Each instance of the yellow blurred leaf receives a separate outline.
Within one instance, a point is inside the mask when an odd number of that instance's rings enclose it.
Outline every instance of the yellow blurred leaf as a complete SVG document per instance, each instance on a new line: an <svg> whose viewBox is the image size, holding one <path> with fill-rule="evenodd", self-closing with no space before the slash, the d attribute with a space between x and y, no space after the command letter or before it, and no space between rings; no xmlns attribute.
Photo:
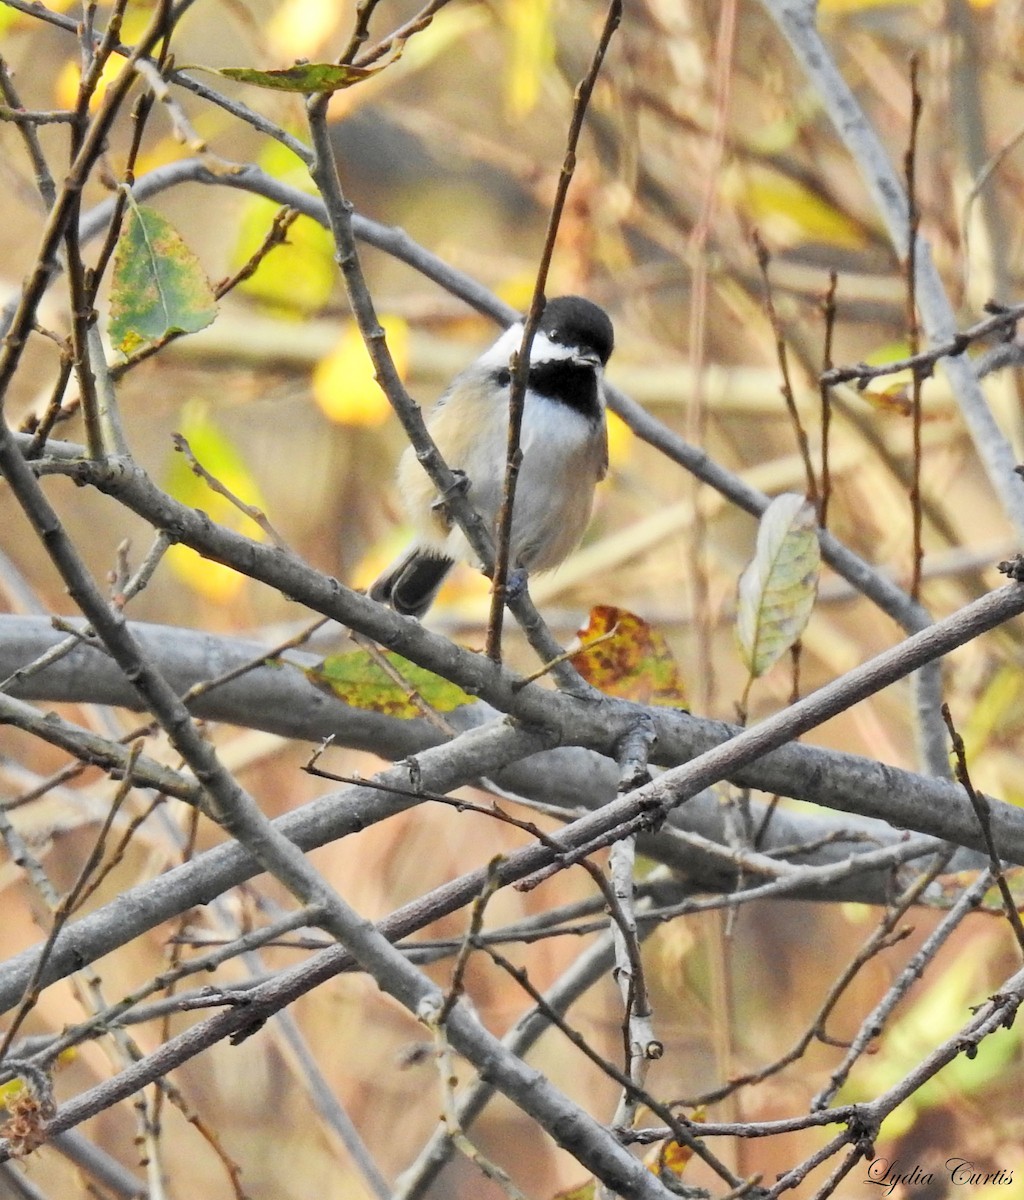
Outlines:
<svg viewBox="0 0 1024 1200"><path fill-rule="evenodd" d="M67 61L57 74L54 83L54 101L56 106L70 109L76 107L81 74L79 61L77 56ZM132 44L144 31L151 17L150 5L146 4L125 5L121 27L121 37L126 44ZM90 99L89 111L95 111L102 100L108 86L125 67L125 58L112 53L103 66L99 80ZM73 0L58 0L58 3L47 3L49 10L64 11L73 7ZM6 5L0 5L0 13L5 9Z"/></svg>
<svg viewBox="0 0 1024 1200"><path fill-rule="evenodd" d="M1024 721L1024 678L1017 663L998 668L988 681L980 695L971 705L962 722L957 722L966 747L969 765L988 748L992 740L1005 742L1009 736L1015 745L1014 733Z"/></svg>
<svg viewBox="0 0 1024 1200"><path fill-rule="evenodd" d="M820 555L815 509L803 497L792 493L783 493L772 501L762 516L758 531L755 556L740 578L738 590L736 636L742 658L752 678L759 678L794 644L805 628L816 600Z"/></svg>
<svg viewBox="0 0 1024 1200"><path fill-rule="evenodd" d="M403 56L404 77L412 70L418 70L431 64L442 54L453 46L465 45L472 34L490 26L491 21L485 5L450 5L437 13L427 27L419 31L406 43Z"/></svg>
<svg viewBox="0 0 1024 1200"><path fill-rule="evenodd" d="M583 647L573 655L571 661L583 678L607 694L643 703L683 708L686 703L685 687L677 665L662 634L630 611L610 606L596 606L591 611L587 626L578 633Z"/></svg>
<svg viewBox="0 0 1024 1200"><path fill-rule="evenodd" d="M607 417L609 456L610 463L617 466L622 464L629 458L634 442L634 435L624 421L614 413L608 412Z"/></svg>
<svg viewBox="0 0 1024 1200"><path fill-rule="evenodd" d="M265 505L257 484L234 445L211 419L206 405L193 402L183 408L179 430L189 444L196 459L207 471L242 501L262 509ZM175 453L165 474L164 486L170 495L182 503L205 512L213 521L259 541L265 540L263 530L225 497L214 491L194 473L184 455ZM245 586L246 578L225 565L203 558L188 547L176 544L167 552L167 561L173 572L191 588L209 601L225 605L235 600Z"/></svg>
<svg viewBox="0 0 1024 1200"><path fill-rule="evenodd" d="M555 43L550 0L506 0L503 14L509 46L505 82L506 109L514 118L523 118L533 110L538 101L545 73L553 66L555 59Z"/></svg>
<svg viewBox="0 0 1024 1200"><path fill-rule="evenodd" d="M278 315L302 318L322 308L330 298L336 279L336 269L333 259L333 245L327 231L310 218L301 215L289 229L287 239L262 259L255 273L239 286L242 291L264 303ZM237 268L247 262L263 243L280 206L271 201L254 196L248 198L239 225L239 237L232 259Z"/></svg>
<svg viewBox="0 0 1024 1200"><path fill-rule="evenodd" d="M270 307L280 316L304 317L322 308L330 297L335 284L337 268L334 262L334 247L329 233L309 217L300 216L290 228L285 243L277 247L261 261L255 274L240 285L240 290ZM232 267L239 268L247 262L263 243L279 205L262 197L249 196L243 206L237 241L232 253ZM261 168L276 179L310 193L314 190L308 172L289 150L279 143L269 140L258 158Z"/></svg>
<svg viewBox="0 0 1024 1200"><path fill-rule="evenodd" d="M661 1175L667 1171L676 1177L681 1176L692 1157L694 1152L692 1148L673 1140L663 1144L656 1159L657 1174Z"/></svg>
<svg viewBox="0 0 1024 1200"><path fill-rule="evenodd" d="M313 375L313 391L317 404L331 421L350 426L373 427L383 424L391 414L391 406L375 378L373 366L362 337L354 322L348 322L335 349L315 367ZM404 379L407 373L409 332L407 323L399 317L384 317L381 322L386 332L387 343L400 375Z"/></svg>
<svg viewBox="0 0 1024 1200"><path fill-rule="evenodd" d="M867 402L880 411L909 417L912 409L910 394L912 376L910 371L906 370L869 381L865 387L857 389ZM908 357L910 353L909 343L903 339L882 344L865 356L864 362L871 366L882 366Z"/></svg>
<svg viewBox="0 0 1024 1200"><path fill-rule="evenodd" d="M734 162L723 171L721 179L722 199L731 204L752 224L757 226L768 244L777 248L786 248L809 242L826 244L845 249L862 249L866 244L865 233L858 224L820 195L796 180L763 165L741 164Z"/></svg>
<svg viewBox="0 0 1024 1200"><path fill-rule="evenodd" d="M80 64L76 61L67 61L57 73L54 83L54 102L57 107L71 109L76 107L81 76ZM94 112L101 102L110 83L118 76L124 65L124 60L117 56L111 56L104 65L98 82L90 98L89 111Z"/></svg>
<svg viewBox="0 0 1024 1200"><path fill-rule="evenodd" d="M505 278L495 290L497 295L501 299L521 313L525 313L530 306L536 284L536 272L531 269Z"/></svg>
<svg viewBox="0 0 1024 1200"><path fill-rule="evenodd" d="M858 390L867 402L878 411L903 416L910 416L912 412L913 375L911 369L905 369L868 381L865 387ZM910 356L910 345L905 341L893 341L880 346L865 357L864 361L871 366L881 366L903 360ZM923 406L925 420L929 419L927 406Z"/></svg>
<svg viewBox="0 0 1024 1200"><path fill-rule="evenodd" d="M339 11L336 0L285 0L276 9L265 25L265 34L269 50L283 59L311 58L317 56L320 50L338 27Z"/></svg>

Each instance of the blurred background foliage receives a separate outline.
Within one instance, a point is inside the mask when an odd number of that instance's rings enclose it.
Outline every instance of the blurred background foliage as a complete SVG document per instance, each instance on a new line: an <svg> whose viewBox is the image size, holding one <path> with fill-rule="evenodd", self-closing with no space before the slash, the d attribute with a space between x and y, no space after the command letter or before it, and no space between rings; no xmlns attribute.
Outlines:
<svg viewBox="0 0 1024 1200"><path fill-rule="evenodd" d="M630 0L593 100L548 291L585 293L611 311L618 337L609 377L677 432L700 439L709 454L768 493L804 488L751 236L764 240L802 418L818 455L824 295L830 270L839 271L834 361L897 357L907 349L905 283L861 180L771 21L751 0ZM402 442L348 315L326 234L302 216L252 280L224 299L217 322L131 371L120 385L130 442L141 463L175 494L226 521L242 519L206 491L171 448L171 431L183 431L206 467L267 513L289 543L321 569L363 586L405 541L391 480ZM453 0L385 72L332 98L331 113L343 187L359 213L395 226L519 307L527 303L562 157L574 86L587 65L605 10L591 0ZM1022 0L820 1L817 17L844 74L897 162L908 146L910 54L919 56L924 109L916 161L922 228L966 325L989 299L1020 301L1024 16ZM612 421L612 468L583 548L555 574L535 580L532 594L565 641L599 602L639 612L669 639L695 710L732 719L745 677L731 634L737 576L752 552L755 525ZM649 1082L660 1096L692 1096L788 1050L873 922L868 911L779 904L744 911L727 933L715 916L678 922L648 943L659 1033L668 1049ZM271 1028L237 1048L222 1047L182 1072L182 1086L238 1162L250 1197L366 1194L295 1084L288 1053ZM385 1171L400 1171L433 1123L438 1105L430 1066L383 1070L418 1030L359 979L336 982L304 1000L295 1013ZM925 603L940 616L997 583L992 564L1015 548L944 383L924 386ZM834 394L831 528L854 549L905 582L911 561L910 426L900 395L882 386ZM373 917L521 838L476 816L417 810L315 855L361 911ZM919 1163L961 1154L1002 1167L1020 1164L1019 1039L1009 1033L920 1095L879 1152ZM276 67L337 56L348 40L354 6L332 0L197 2L174 36L177 65ZM400 262L365 247L362 256L391 346L416 398L428 404L495 330ZM967 741L975 784L1017 802L1024 700L1019 627L1008 627L951 657L946 694ZM854 1077L848 1099L908 1068L922 1028L929 1045L1004 976L1012 955L1001 927L981 916L966 925L904 1009L897 1032ZM177 550L130 610L136 618L275 638L308 615L260 585ZM190 185L153 198L217 281L239 267L266 234L274 206L238 192ZM799 661L805 691L896 641L899 631L827 573ZM27 107L49 109L73 102L79 50L69 34L0 4L0 45ZM31 265L44 216L16 129L0 123L0 290L14 289ZM814 741L915 767L910 692L898 686L814 733ZM225 754L270 812L296 806L318 790L298 769L307 751L264 735L219 730ZM147 529L108 500L55 479L50 490L87 561L102 576L126 537L137 562L148 544ZM571 1167L510 1108L497 1104L479 1126L484 1150L518 1166L521 1185L538 1197L575 1182ZM182 91L188 117L216 153L308 188L304 167L286 150ZM793 1069L714 1111L767 1119L797 1110L827 1077L837 1052L816 1046ZM0 491L1 547L48 611L70 612L69 603L6 493ZM862 970L829 1029L847 1037L935 923L921 912L908 939ZM167 1114L167 1139L186 1194L228 1195L223 1169L176 1115ZM466 568L447 587L430 620L471 644L481 644L487 585ZM824 1133L733 1146L739 1171L773 1174L810 1152ZM58 349L36 338L10 410L19 421L46 405ZM614 1094L552 1034L533 1060L573 1095ZM530 895L500 894L488 917L495 922L589 893L588 881L569 875ZM504 980L478 964L470 988L490 1027L503 1030L523 1003ZM610 984L576 1007L573 1022L614 1057L620 1033ZM118 988L159 971L165 945L156 938L116 954L104 974ZM991 405L1017 446L1022 436L1020 378L1009 373L985 383ZM302 136L301 98L216 83ZM161 836L143 831L110 887L127 887L170 853ZM189 153L158 114L150 120L137 175ZM89 838L54 797L38 824L72 862ZM553 981L579 948L554 941L522 950L536 986ZM30 907L15 877L6 878L6 948L32 940ZM785 703L793 681L785 661L752 691L752 718ZM37 1155L28 1170L51 1195L80 1194L55 1155ZM436 1196L496 1196L466 1163L454 1164ZM131 1162L130 1119L110 1112L90 1132ZM57 1027L77 1017L71 987L48 990L36 1020ZM75 1089L107 1068L95 1046L64 1071ZM0 746L44 772L56 761L5 732ZM127 113L109 140L110 177L117 179L131 132ZM39 131L57 173L67 157L62 126ZM379 20L395 26L418 6L389 0ZM333 752L339 768L373 770L370 757ZM56 291L43 319L65 332ZM150 11L131 3L124 40ZM98 177L86 192L86 208L108 194ZM512 660L530 663L509 632ZM8 608L30 603L6 590Z"/></svg>

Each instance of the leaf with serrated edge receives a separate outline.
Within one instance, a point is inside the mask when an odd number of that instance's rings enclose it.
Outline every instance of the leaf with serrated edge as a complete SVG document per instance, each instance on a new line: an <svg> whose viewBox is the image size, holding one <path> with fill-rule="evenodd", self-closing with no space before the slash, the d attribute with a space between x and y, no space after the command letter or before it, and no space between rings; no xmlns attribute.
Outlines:
<svg viewBox="0 0 1024 1200"><path fill-rule="evenodd" d="M195 333L212 323L217 314L216 300L198 259L169 222L153 209L132 202L115 253L111 291L109 334L114 347L127 356L146 346L158 343L172 333Z"/></svg>
<svg viewBox="0 0 1024 1200"><path fill-rule="evenodd" d="M814 508L800 495L784 493L773 500L762 516L758 532L755 556L739 579L736 627L736 636L742 658L753 679L762 676L800 637L811 614L817 593L820 553Z"/></svg>

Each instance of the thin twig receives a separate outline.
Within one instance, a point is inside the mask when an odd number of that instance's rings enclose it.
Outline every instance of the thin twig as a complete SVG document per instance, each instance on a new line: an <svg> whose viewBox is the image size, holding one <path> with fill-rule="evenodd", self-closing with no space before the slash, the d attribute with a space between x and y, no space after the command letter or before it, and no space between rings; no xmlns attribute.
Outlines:
<svg viewBox="0 0 1024 1200"><path fill-rule="evenodd" d="M824 318L824 332L822 356L822 370L819 379L821 455L820 466L820 491L818 511L818 523L823 530L828 528L828 511L832 490L830 459L832 407L831 387L825 380L833 365L832 359L833 343L837 311L836 298L838 283L838 273L832 269L829 279L829 284L822 302L822 311Z"/></svg>
<svg viewBox="0 0 1024 1200"><path fill-rule="evenodd" d="M35 131L36 125L47 122L39 120L47 114L28 113L24 110L6 62L0 55L0 91L9 107L6 111L11 113L10 119L16 122L32 165L37 187L46 210L53 208L56 197L56 187L39 139ZM74 120L74 113L66 112L57 115L64 121Z"/></svg>
<svg viewBox="0 0 1024 1200"><path fill-rule="evenodd" d="M909 142L904 158L908 208L908 247L906 260L907 316L909 345L911 357L919 355L921 338L917 302L917 262L920 220L916 183L916 162L919 126L922 109L922 99L918 84L918 58L915 54L910 61L911 109ZM911 379L912 447L911 481L909 495L912 517L912 556L910 594L914 600L920 600L921 566L923 559L921 485L922 455L922 374L914 370Z"/></svg>
<svg viewBox="0 0 1024 1200"><path fill-rule="evenodd" d="M175 449L183 455L193 473L207 484L213 492L225 498L233 506L254 522L270 539L278 549L291 553L290 548L274 527L264 511L242 500L203 466L197 459L186 438L181 433L172 433L171 439Z"/></svg>
<svg viewBox="0 0 1024 1200"><path fill-rule="evenodd" d="M510 549L514 502L521 458L520 435L529 379L531 346L542 315L548 274L569 189L575 171L577 150L587 109L611 40L621 20L623 0L610 0L602 31L588 71L575 90L565 152L537 271L532 298L520 345L511 362L509 417L504 488L496 525L494 566L485 652L494 661L501 662L501 634L508 576L511 566Z"/></svg>
<svg viewBox="0 0 1024 1200"><path fill-rule="evenodd" d="M827 1032L827 1022L843 995L866 964L910 935L911 928L898 928L898 923L911 908L920 901L923 894L948 864L949 854L936 856L927 870L918 875L886 911L881 921L832 984L807 1028L788 1051L772 1062L754 1071L731 1078L724 1086L685 1099L688 1105L699 1106L715 1104L740 1088L761 1082L801 1059L814 1040L834 1047L847 1047L849 1043L840 1041Z"/></svg>
<svg viewBox="0 0 1024 1200"><path fill-rule="evenodd" d="M725 1166L701 1141L702 1125L690 1121L659 1101L606 1058L595 1051L588 1041L559 1014L548 1007L542 994L533 984L525 970L518 967L492 947L480 945L482 950L522 987L551 1024L556 1028L590 1061L602 1072L617 1083L622 1089L665 1121L673 1136L679 1143L688 1147L733 1187L739 1182Z"/></svg>
<svg viewBox="0 0 1024 1200"><path fill-rule="evenodd" d="M785 334L775 305L769 270L771 256L759 234L755 230L753 237L757 260L764 287L766 312L773 332L777 359L782 380L780 389L792 424L805 474L808 501L817 509L819 505L819 490L810 453L809 442L797 406L789 369Z"/></svg>
<svg viewBox="0 0 1024 1200"><path fill-rule="evenodd" d="M817 1093L811 1103L812 1111L824 1110L845 1082L858 1059L866 1053L881 1034L893 1011L964 919L980 902L992 881L991 873L987 871L979 875L969 887L965 889L956 903L903 969L871 1012L865 1016L841 1064L832 1071L828 1084Z"/></svg>
<svg viewBox="0 0 1024 1200"><path fill-rule="evenodd" d="M1024 929L1017 903L1006 880L1003 866L992 831L990 810L987 798L975 789L969 773L965 745L954 724L948 703L942 706L942 714L951 738L956 763L955 772L956 779L964 789L976 813L986 844L990 862L990 870L1001 895L1006 915L1019 947L1024 954Z"/></svg>
<svg viewBox="0 0 1024 1200"><path fill-rule="evenodd" d="M922 374L925 378L932 374L936 365L943 359L961 357L975 343L996 339L1003 341L1024 317L1024 304L1008 306L990 302L984 306L992 315L916 354L881 364L873 365L862 362L848 366L833 367L822 374L821 381L830 386L850 381L863 390L875 379L908 371Z"/></svg>

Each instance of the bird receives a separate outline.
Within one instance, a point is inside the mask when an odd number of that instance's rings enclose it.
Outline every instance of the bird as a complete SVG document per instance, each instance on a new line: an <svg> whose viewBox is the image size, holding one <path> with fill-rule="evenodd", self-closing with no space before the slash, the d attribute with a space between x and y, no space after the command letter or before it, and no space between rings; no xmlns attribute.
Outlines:
<svg viewBox="0 0 1024 1200"><path fill-rule="evenodd" d="M568 295L547 300L532 344L520 439L522 458L515 496L509 548L510 567L518 573L550 570L559 565L578 544L590 520L595 487L607 472L608 456L603 373L614 347L613 324L604 309L582 296ZM518 320L451 382L428 416L426 425L446 464L463 479L469 501L484 520L495 540L505 481L511 383L510 359L522 342L524 319ZM480 565L462 530L448 516L434 484L409 446L400 460L397 475L399 495L415 535L412 545L370 586L369 595L403 615L422 618L456 561Z"/></svg>

